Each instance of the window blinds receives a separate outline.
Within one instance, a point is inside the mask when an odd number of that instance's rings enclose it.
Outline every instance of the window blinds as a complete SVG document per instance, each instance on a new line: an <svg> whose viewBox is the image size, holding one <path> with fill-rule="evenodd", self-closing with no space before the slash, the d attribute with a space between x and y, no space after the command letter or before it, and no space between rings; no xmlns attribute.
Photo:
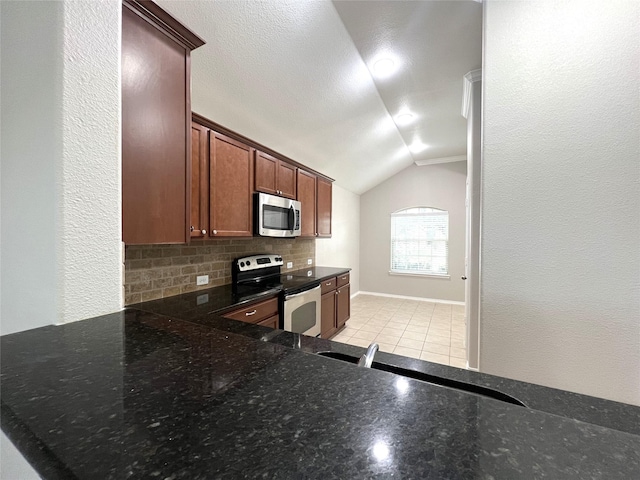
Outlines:
<svg viewBox="0 0 640 480"><path fill-rule="evenodd" d="M391 219L391 271L397 273L425 274L436 275L448 275L448 211L422 207L401 210L392 214Z"/></svg>

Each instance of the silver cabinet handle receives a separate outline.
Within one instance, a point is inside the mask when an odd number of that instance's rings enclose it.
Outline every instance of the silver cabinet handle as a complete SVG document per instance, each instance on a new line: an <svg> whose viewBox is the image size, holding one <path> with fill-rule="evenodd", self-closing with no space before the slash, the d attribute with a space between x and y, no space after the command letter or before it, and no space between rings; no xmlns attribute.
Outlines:
<svg viewBox="0 0 640 480"><path fill-rule="evenodd" d="M194 230L194 226L190 226L190 231L193 232Z"/></svg>
<svg viewBox="0 0 640 480"><path fill-rule="evenodd" d="M331 286L332 284L332 282L328 282L324 284L327 286Z"/></svg>
<svg viewBox="0 0 640 480"><path fill-rule="evenodd" d="M204 235L206 235L207 231L204 229L200 232Z"/></svg>
<svg viewBox="0 0 640 480"><path fill-rule="evenodd" d="M215 235L217 234L217 230L214 229L213 232L214 236Z"/></svg>
<svg viewBox="0 0 640 480"><path fill-rule="evenodd" d="M346 276L341 277L342 280L344 280L348 277Z"/></svg>
<svg viewBox="0 0 640 480"><path fill-rule="evenodd" d="M254 311L245 313L246 316L251 316L257 313L257 310L252 310Z"/></svg>

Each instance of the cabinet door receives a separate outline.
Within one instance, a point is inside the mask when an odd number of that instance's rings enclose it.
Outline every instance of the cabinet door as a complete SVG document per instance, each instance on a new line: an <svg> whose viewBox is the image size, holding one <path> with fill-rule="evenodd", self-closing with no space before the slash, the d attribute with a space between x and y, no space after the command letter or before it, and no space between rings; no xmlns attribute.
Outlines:
<svg viewBox="0 0 640 480"><path fill-rule="evenodd" d="M332 207L332 183L322 178L318 177L317 182L317 233L319 237L331 237Z"/></svg>
<svg viewBox="0 0 640 480"><path fill-rule="evenodd" d="M342 328L346 322L350 317L350 285L346 285L336 290L336 316L337 328Z"/></svg>
<svg viewBox="0 0 640 480"><path fill-rule="evenodd" d="M191 209L190 224L191 238L202 238L206 236L208 228L209 214L208 216L209 197L208 128L193 122L191 129Z"/></svg>
<svg viewBox="0 0 640 480"><path fill-rule="evenodd" d="M297 198L301 203L301 237L316 237L316 176L300 169L297 170Z"/></svg>
<svg viewBox="0 0 640 480"><path fill-rule="evenodd" d="M258 325L259 325L271 328L276 329L279 327L279 315L275 315L259 322L258 321Z"/></svg>
<svg viewBox="0 0 640 480"><path fill-rule="evenodd" d="M255 156L255 191L271 194L277 194L277 183L278 161L277 159L260 151L256 151Z"/></svg>
<svg viewBox="0 0 640 480"><path fill-rule="evenodd" d="M253 180L253 149L245 144L215 132L211 131L210 136L210 233L211 237L230 236L252 236L253 232L252 204Z"/></svg>
<svg viewBox="0 0 640 480"><path fill-rule="evenodd" d="M255 190L261 192L272 194L294 199L296 198L296 167L286 162L260 151L256 151L255 160Z"/></svg>
<svg viewBox="0 0 640 480"><path fill-rule="evenodd" d="M122 115L122 239L127 244L187 243L189 238L190 192L190 111L189 107L190 92L189 51L125 5L122 12L121 73Z"/></svg>
<svg viewBox="0 0 640 480"><path fill-rule="evenodd" d="M277 168L277 189L279 190L278 194L286 198L296 199L296 184L297 180L296 176L297 168L289 163L279 160Z"/></svg>
<svg viewBox="0 0 640 480"><path fill-rule="evenodd" d="M336 316L336 291L331 291L321 296L321 338L329 338L337 331Z"/></svg>

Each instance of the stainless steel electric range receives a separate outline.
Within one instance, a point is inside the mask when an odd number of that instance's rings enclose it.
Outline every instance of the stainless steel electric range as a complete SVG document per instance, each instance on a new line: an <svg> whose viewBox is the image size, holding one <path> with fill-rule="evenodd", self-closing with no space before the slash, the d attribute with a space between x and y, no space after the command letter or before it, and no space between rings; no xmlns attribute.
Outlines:
<svg viewBox="0 0 640 480"><path fill-rule="evenodd" d="M320 281L316 279L281 273L283 262L282 256L271 254L257 254L249 256L238 258L232 262L232 282L234 293L240 296L266 294L279 291L280 328L291 332L314 336L319 336L321 331L321 298Z"/></svg>

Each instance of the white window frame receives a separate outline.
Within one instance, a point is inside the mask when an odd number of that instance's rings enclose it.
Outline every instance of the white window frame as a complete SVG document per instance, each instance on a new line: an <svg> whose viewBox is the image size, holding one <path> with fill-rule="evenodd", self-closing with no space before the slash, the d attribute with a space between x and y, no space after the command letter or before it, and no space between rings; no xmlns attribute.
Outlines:
<svg viewBox="0 0 640 480"><path fill-rule="evenodd" d="M449 211L432 207L420 206L418 207L409 207L398 210L392 213L390 217L390 266L389 275L396 275L422 277L428 277L446 279L450 279L449 268ZM416 241L441 242L445 242L445 252L446 272L439 273L437 272L424 270L402 269L394 268L394 218L416 216L430 215L446 216L446 238L433 239L433 238L416 239Z"/></svg>

